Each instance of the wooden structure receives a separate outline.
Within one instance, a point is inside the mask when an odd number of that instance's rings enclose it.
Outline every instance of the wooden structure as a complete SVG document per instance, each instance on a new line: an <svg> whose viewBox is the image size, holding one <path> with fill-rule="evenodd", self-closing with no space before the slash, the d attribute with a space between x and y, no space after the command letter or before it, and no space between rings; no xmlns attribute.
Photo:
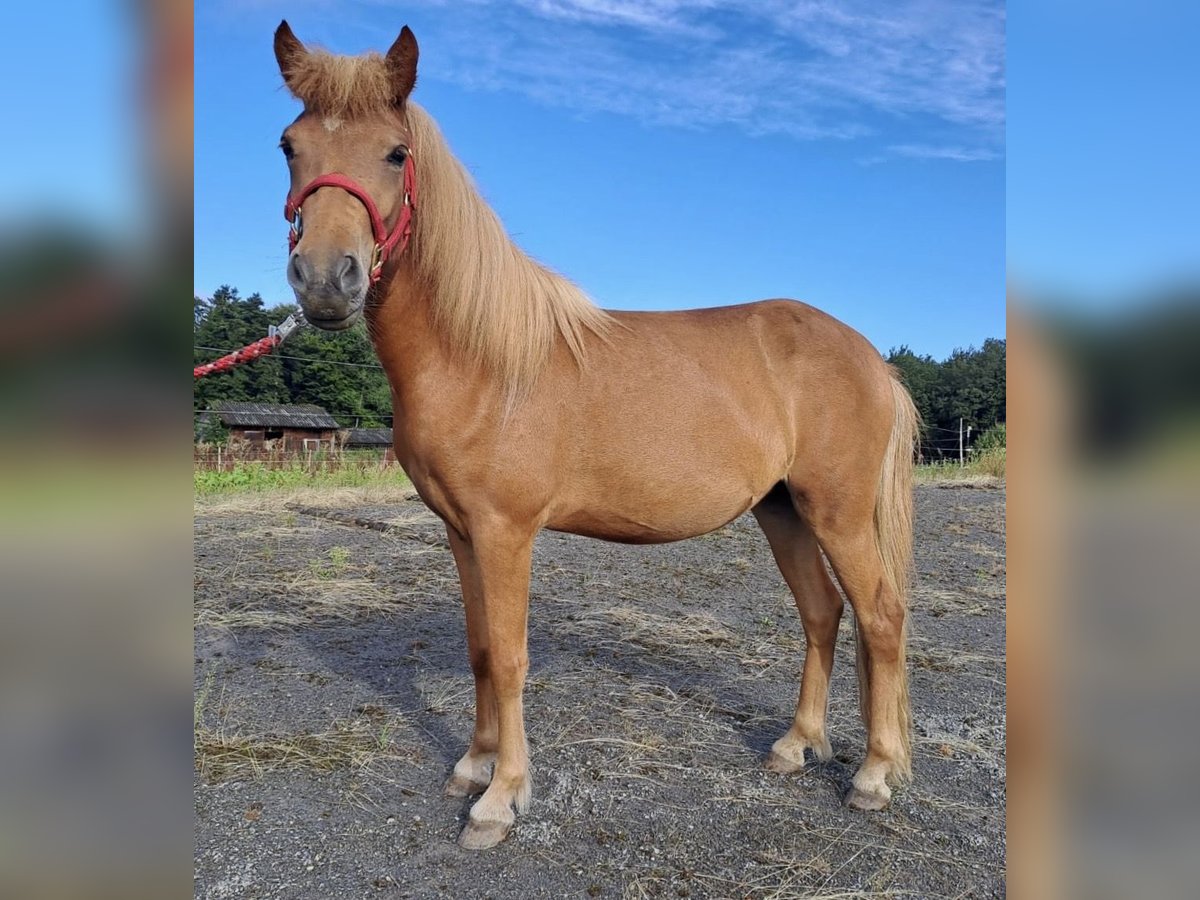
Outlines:
<svg viewBox="0 0 1200 900"><path fill-rule="evenodd" d="M343 449L355 451L362 450L382 450L384 463L396 462L393 446L393 432L391 428L351 428L340 432L341 445Z"/></svg>
<svg viewBox="0 0 1200 900"><path fill-rule="evenodd" d="M230 444L246 444L287 451L310 451L334 449L338 433L338 424L332 416L319 406L309 404L297 405L249 402L220 401L215 403L203 414L202 419L216 419L228 431Z"/></svg>

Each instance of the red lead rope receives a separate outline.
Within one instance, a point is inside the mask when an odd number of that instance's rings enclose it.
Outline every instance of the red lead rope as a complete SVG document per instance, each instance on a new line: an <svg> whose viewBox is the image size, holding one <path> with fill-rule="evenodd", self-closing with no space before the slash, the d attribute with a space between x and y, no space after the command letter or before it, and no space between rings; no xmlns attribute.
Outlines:
<svg viewBox="0 0 1200 900"><path fill-rule="evenodd" d="M278 326L272 326L268 336L208 363L194 367L194 378L200 378L210 374L226 371L236 366L253 360L270 353L281 344L291 332L302 324L302 320L298 320L295 315L291 315Z"/></svg>
<svg viewBox="0 0 1200 900"><path fill-rule="evenodd" d="M240 364L256 359L273 351L283 341L279 335L275 334L262 339L211 362L194 367L194 377L199 378L214 373L226 371Z"/></svg>

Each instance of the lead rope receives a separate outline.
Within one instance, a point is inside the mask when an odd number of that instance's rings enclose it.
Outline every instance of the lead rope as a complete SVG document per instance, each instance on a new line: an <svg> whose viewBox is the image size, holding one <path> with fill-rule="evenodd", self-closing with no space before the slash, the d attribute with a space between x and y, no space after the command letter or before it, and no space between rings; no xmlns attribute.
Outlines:
<svg viewBox="0 0 1200 900"><path fill-rule="evenodd" d="M277 326L270 326L268 336L208 363L194 367L194 378L200 378L215 373L227 371L238 365L248 362L270 353L280 346L293 331L307 324L299 312L289 316Z"/></svg>

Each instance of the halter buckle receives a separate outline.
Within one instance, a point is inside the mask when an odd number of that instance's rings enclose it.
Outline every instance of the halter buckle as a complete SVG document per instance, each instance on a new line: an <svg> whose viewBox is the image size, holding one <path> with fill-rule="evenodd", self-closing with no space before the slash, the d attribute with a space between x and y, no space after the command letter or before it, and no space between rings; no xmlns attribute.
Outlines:
<svg viewBox="0 0 1200 900"><path fill-rule="evenodd" d="M374 244L369 272L369 277L372 284L380 278L384 261L383 246L378 242Z"/></svg>

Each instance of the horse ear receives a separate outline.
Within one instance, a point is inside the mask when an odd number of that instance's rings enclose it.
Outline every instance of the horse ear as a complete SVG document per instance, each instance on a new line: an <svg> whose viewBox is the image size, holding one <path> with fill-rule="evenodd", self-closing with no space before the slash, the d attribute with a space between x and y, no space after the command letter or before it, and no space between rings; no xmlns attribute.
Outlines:
<svg viewBox="0 0 1200 900"><path fill-rule="evenodd" d="M297 39L287 22L283 19L274 34L274 48L276 59L285 82L290 86L293 74L299 65L306 58L308 52L304 45Z"/></svg>
<svg viewBox="0 0 1200 900"><path fill-rule="evenodd" d="M416 39L410 28L406 24L387 53L386 58L396 92L397 103L403 103L413 89L416 80L418 56L418 47Z"/></svg>

